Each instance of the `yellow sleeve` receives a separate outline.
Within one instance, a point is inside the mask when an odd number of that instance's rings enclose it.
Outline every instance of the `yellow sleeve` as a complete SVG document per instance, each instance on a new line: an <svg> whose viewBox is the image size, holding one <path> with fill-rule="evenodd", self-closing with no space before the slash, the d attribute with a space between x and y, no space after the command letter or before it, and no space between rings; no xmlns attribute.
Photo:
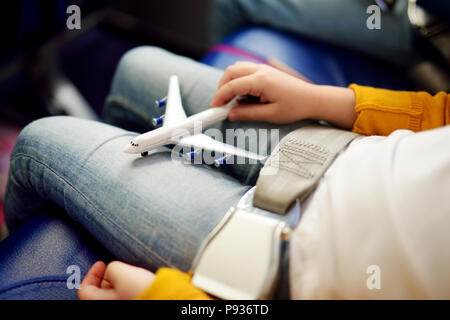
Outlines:
<svg viewBox="0 0 450 320"><path fill-rule="evenodd" d="M408 129L414 131L420 131L440 127L450 123L450 101L449 96L446 92L441 92L433 96L425 92L391 91L393 90L379 89L352 84L348 87L353 89L356 95L356 101L355 110L357 114L357 118L353 126L353 131L359 133L367 135L388 135L395 130L400 129Z"/></svg>
<svg viewBox="0 0 450 320"><path fill-rule="evenodd" d="M191 276L188 274L175 269L165 268L159 268L156 274L156 277L152 284L136 299L141 300L212 300L212 298L204 292L191 284Z"/></svg>

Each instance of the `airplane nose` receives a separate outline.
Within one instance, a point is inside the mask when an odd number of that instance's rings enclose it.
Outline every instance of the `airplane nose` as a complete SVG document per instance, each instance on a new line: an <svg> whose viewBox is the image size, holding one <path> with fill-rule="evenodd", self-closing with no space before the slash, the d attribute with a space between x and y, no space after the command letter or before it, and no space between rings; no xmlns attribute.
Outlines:
<svg viewBox="0 0 450 320"><path fill-rule="evenodd" d="M130 153L128 154L132 153L133 149L133 147L130 142L129 144L127 144L123 150L124 153Z"/></svg>

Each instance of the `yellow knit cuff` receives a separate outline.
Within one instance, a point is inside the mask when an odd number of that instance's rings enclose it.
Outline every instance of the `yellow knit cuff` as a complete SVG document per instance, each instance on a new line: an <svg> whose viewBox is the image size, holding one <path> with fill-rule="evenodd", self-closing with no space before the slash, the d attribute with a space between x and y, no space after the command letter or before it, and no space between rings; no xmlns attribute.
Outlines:
<svg viewBox="0 0 450 320"><path fill-rule="evenodd" d="M359 133L367 135L388 135L392 132L398 129L407 129L420 132L423 112L423 102L417 93L404 91L395 91L384 89L380 89L352 84L348 87L355 91L356 98L355 109L357 114L357 118L353 126L353 131Z"/></svg>
<svg viewBox="0 0 450 320"><path fill-rule="evenodd" d="M157 271L155 279L151 285L136 299L141 300L211 300L212 298L202 291L191 284L191 276L188 274L175 269L167 268L161 268Z"/></svg>

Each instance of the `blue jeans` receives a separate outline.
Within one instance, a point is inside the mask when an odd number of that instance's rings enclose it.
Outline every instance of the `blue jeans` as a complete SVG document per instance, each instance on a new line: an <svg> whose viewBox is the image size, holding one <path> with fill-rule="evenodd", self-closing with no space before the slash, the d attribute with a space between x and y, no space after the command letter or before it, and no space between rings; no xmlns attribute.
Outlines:
<svg viewBox="0 0 450 320"><path fill-rule="evenodd" d="M369 30L365 24L370 15L366 13L368 7L376 2L372 0L231 0L213 0L209 17L209 37L212 44L218 43L238 29L250 24L268 25L277 28L363 52L401 65L407 66L416 59L412 45L412 31L407 13L408 0L398 0L392 11L381 14L381 30Z"/></svg>
<svg viewBox="0 0 450 320"><path fill-rule="evenodd" d="M12 231L33 214L46 202L54 202L64 209L71 218L80 223L118 259L153 270L163 265L188 270L197 251L205 238L220 221L228 209L235 204L256 180L260 167L256 165L231 165L222 170L204 165L188 165L172 160L170 150L164 147L153 151L145 158L122 153L122 149L138 132L152 129L151 119L162 113L154 108L154 100L167 94L168 81L170 74L178 74L182 97L187 116L206 109L217 87L222 71L154 47L140 47L130 51L121 59L114 78L110 95L107 99L104 116L108 124L68 117L53 117L37 120L26 127L20 135L11 158L11 166L5 204L5 213L8 226ZM218 128L248 127L277 128L273 125L258 123L232 123L225 121L217 124ZM299 127L298 123L280 128L280 137ZM269 142L267 150L273 149Z"/></svg>

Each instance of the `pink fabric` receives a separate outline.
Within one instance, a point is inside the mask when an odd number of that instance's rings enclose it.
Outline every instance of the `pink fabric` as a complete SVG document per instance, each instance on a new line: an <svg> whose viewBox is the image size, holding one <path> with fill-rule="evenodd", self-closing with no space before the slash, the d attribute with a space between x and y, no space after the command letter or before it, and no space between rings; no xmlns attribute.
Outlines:
<svg viewBox="0 0 450 320"><path fill-rule="evenodd" d="M256 61L260 63L264 63L267 64L267 59L258 55L249 52L239 48L228 45L222 45L224 44L220 45L217 45L212 47L209 51L209 53L213 53L218 52L223 53L227 53L244 58L251 59Z"/></svg>
<svg viewBox="0 0 450 320"><path fill-rule="evenodd" d="M0 203L0 228L5 222L4 216L3 203Z"/></svg>

